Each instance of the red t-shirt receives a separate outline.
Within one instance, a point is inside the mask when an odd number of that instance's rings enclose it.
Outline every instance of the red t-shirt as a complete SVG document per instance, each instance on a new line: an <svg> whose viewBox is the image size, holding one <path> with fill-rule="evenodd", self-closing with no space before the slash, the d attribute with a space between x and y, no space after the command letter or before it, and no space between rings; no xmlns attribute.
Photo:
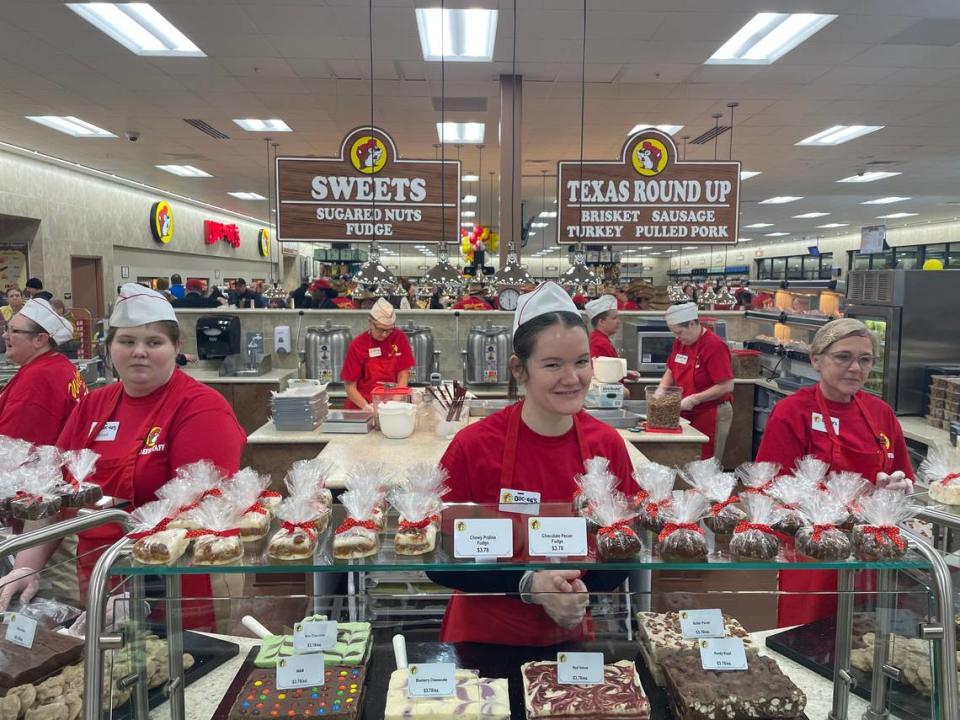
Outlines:
<svg viewBox="0 0 960 720"><path fill-rule="evenodd" d="M0 435L18 438L39 445L51 445L55 443L64 425L79 401L87 392L85 384L76 367L60 352L47 352L21 367L0 394Z"/></svg>
<svg viewBox="0 0 960 720"><path fill-rule="evenodd" d="M481 298L470 296L464 296L457 301L452 307L452 309L461 310L491 310L495 309L491 305Z"/></svg>
<svg viewBox="0 0 960 720"><path fill-rule="evenodd" d="M622 301L618 299L618 311L634 311L640 309L638 305L632 301L628 300Z"/></svg>
<svg viewBox="0 0 960 720"><path fill-rule="evenodd" d="M775 406L766 425L756 460L780 463L782 474L790 473L797 459L810 453L828 464L832 457L832 444L825 429L814 429L813 413L819 413L816 400L816 386L802 389L778 402ZM899 469L912 479L915 477L901 426L892 409L883 400L861 391L858 396L878 429L889 441L887 453L888 473ZM828 412L839 424L838 438L846 447L858 452L873 452L879 447L864 417L855 403L837 403L826 400ZM875 477L868 477L869 482L875 482Z"/></svg>
<svg viewBox="0 0 960 720"><path fill-rule="evenodd" d="M376 341L369 332L364 332L353 339L348 348L341 373L341 381L346 382L356 382L358 391L369 403L372 398L372 391L378 383L396 383L399 372L412 368L415 364L415 359L406 336L402 330L396 328L382 341Z"/></svg>
<svg viewBox="0 0 960 720"><path fill-rule="evenodd" d="M694 386L693 393L686 391L684 395L702 392L719 383L725 382L734 378L730 351L725 342L712 331L708 330L692 345L686 347L677 339L674 343L666 365L676 378L682 363L677 361L677 356L686 357L686 362L696 362L693 376ZM728 394L717 399L696 405L698 411L732 400L732 395Z"/></svg>
<svg viewBox="0 0 960 720"><path fill-rule="evenodd" d="M353 301L349 298L343 297L336 297L332 299L332 303L339 309L353 309L354 307Z"/></svg>
<svg viewBox="0 0 960 720"><path fill-rule="evenodd" d="M592 358L601 357L605 357L618 358L619 356L609 337L604 333L599 330L595 329L590 333L589 342L590 354Z"/></svg>

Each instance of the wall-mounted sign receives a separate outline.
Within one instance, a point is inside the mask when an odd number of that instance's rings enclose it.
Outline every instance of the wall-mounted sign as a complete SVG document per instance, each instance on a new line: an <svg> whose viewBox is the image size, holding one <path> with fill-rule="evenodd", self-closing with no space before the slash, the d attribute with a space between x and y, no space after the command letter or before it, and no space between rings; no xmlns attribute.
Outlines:
<svg viewBox="0 0 960 720"><path fill-rule="evenodd" d="M234 224L226 224L211 220L204 220L204 236L206 244L211 245L221 241L226 242L236 249L240 246L240 230L238 225Z"/></svg>
<svg viewBox="0 0 960 720"><path fill-rule="evenodd" d="M672 137L656 130L643 130L626 139L619 159L611 161L583 161L562 161L558 163L558 242L562 244L586 243L670 243L694 241L700 244L733 244L738 236L740 165L739 161L680 161Z"/></svg>
<svg viewBox="0 0 960 720"><path fill-rule="evenodd" d="M28 278L28 265L25 245L22 250L8 246L0 247L0 289L6 290L11 287L23 288Z"/></svg>
<svg viewBox="0 0 960 720"><path fill-rule="evenodd" d="M460 161L418 160L401 158L393 140L384 130L367 126L354 129L343 140L338 158L278 157L276 161L277 241L349 241L355 243L376 240L394 243L422 243L427 238L439 238L443 232L455 241L460 231Z"/></svg>
<svg viewBox="0 0 960 720"><path fill-rule="evenodd" d="M877 225L875 226L866 226L861 228L861 235L860 254L878 254L884 252L886 239L886 225Z"/></svg>
<svg viewBox="0 0 960 720"><path fill-rule="evenodd" d="M168 244L172 239L174 228L174 217L170 205L164 201L158 201L152 205L150 213L150 221L151 233L155 240L163 244Z"/></svg>
<svg viewBox="0 0 960 720"><path fill-rule="evenodd" d="M260 229L258 233L258 252L261 257L266 257L270 255L270 235L268 229Z"/></svg>

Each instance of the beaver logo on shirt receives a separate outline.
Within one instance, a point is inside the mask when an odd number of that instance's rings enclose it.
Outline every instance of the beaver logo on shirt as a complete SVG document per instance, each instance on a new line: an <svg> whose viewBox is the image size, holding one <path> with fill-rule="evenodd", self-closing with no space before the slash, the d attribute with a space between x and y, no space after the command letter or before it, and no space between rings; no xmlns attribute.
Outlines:
<svg viewBox="0 0 960 720"><path fill-rule="evenodd" d="M881 432L879 435L879 440L882 448L886 451L890 449L892 444L890 438L886 434Z"/></svg>
<svg viewBox="0 0 960 720"><path fill-rule="evenodd" d="M79 372L75 372L74 376L68 384L67 389L72 399L79 402L80 397L86 393L86 388L85 383Z"/></svg>
<svg viewBox="0 0 960 720"><path fill-rule="evenodd" d="M163 452L165 449L165 443L158 443L162 428L158 426L152 426L148 432L144 441L144 446L140 453L141 456L150 454L156 452Z"/></svg>

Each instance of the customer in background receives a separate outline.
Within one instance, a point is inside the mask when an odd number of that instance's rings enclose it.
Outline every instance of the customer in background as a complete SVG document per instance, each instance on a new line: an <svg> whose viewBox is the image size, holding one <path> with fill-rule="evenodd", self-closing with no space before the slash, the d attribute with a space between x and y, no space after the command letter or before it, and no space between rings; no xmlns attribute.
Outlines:
<svg viewBox="0 0 960 720"><path fill-rule="evenodd" d="M203 296L203 284L198 280L188 280L185 288L185 295L180 299L175 299L171 302L174 308L213 308L217 307L221 304L216 298Z"/></svg>
<svg viewBox="0 0 960 720"><path fill-rule="evenodd" d="M307 295L310 285L308 282L304 281L295 289L289 292L289 297L293 304L292 306L298 309L305 309L309 307L309 303L307 301Z"/></svg>
<svg viewBox="0 0 960 720"><path fill-rule="evenodd" d="M0 315L2 315L4 321L9 321L12 316L18 312L24 307L25 299L23 294L18 287L10 287L7 291L6 295L8 304L0 308Z"/></svg>
<svg viewBox="0 0 960 720"><path fill-rule="evenodd" d="M337 309L337 305L332 300L337 296L337 292L333 287L331 281L327 278L317 278L311 284L309 288L309 298L305 307L316 309Z"/></svg>
<svg viewBox="0 0 960 720"><path fill-rule="evenodd" d="M258 308L262 308L266 306L262 295L249 288L244 278L238 278L235 282L234 290L230 296L230 304L234 305L239 308L247 308L251 307Z"/></svg>
<svg viewBox="0 0 960 720"><path fill-rule="evenodd" d="M169 291L175 299L183 299L185 296L187 291L184 285L180 274L175 273L170 276L170 282Z"/></svg>
<svg viewBox="0 0 960 720"><path fill-rule="evenodd" d="M163 295L167 300L172 302L175 298L169 289L169 281L165 278L158 278L155 283L157 292Z"/></svg>
<svg viewBox="0 0 960 720"><path fill-rule="evenodd" d="M416 363L407 338L403 331L396 328L396 311L386 299L380 297L370 310L368 331L356 336L348 347L340 378L344 383L347 396L345 409L365 409L372 401L372 391L379 384L394 384L404 388L408 385L410 370Z"/></svg>
<svg viewBox="0 0 960 720"><path fill-rule="evenodd" d="M495 309L486 301L484 294L484 287L482 283L475 280L471 280L468 285L468 293L453 305L453 309L458 310L473 310L478 311Z"/></svg>
<svg viewBox="0 0 960 720"><path fill-rule="evenodd" d="M48 301L53 298L52 294L44 289L42 281L36 277L31 277L27 282L24 289L24 292L28 298L34 298L43 299Z"/></svg>

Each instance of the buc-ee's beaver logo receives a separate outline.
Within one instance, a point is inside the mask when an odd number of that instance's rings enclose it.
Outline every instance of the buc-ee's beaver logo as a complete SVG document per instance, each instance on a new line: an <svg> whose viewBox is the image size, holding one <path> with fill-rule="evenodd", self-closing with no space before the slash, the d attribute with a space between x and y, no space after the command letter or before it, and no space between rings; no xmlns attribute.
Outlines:
<svg viewBox="0 0 960 720"><path fill-rule="evenodd" d="M144 443L145 447L152 448L156 446L159 436L161 432L161 428L157 426L153 426L149 431L147 435Z"/></svg>
<svg viewBox="0 0 960 720"><path fill-rule="evenodd" d="M350 160L355 169L366 174L374 174L380 172L387 162L387 150L384 142L375 136L361 136L353 143L350 153Z"/></svg>
<svg viewBox="0 0 960 720"><path fill-rule="evenodd" d="M651 138L639 142L634 148L631 160L635 169L640 175L650 177L659 174L666 166L668 159L668 151L665 145L657 139Z"/></svg>
<svg viewBox="0 0 960 720"><path fill-rule="evenodd" d="M879 436L880 444L884 450L889 450L892 444L890 438L884 433L880 433Z"/></svg>

